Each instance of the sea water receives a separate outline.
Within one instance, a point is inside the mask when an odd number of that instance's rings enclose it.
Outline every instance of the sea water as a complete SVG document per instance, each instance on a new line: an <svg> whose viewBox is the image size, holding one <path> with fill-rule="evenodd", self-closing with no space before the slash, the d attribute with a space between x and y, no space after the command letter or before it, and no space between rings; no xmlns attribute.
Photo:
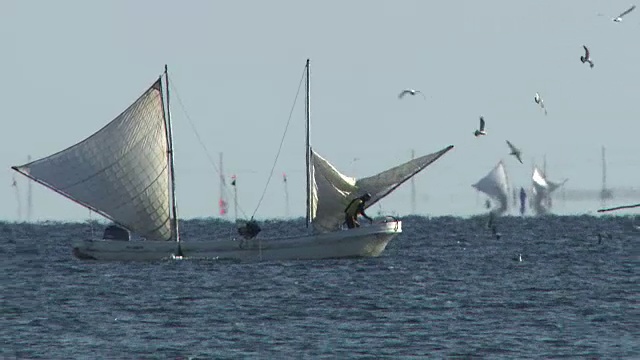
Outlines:
<svg viewBox="0 0 640 360"><path fill-rule="evenodd" d="M238 263L225 261L177 259L142 263L82 261L72 257L70 242L103 231L94 225L49 223L35 224L0 223L1 288L0 299L0 359L199 359L438 358L572 358L625 359L640 358L640 281L639 277L640 233L626 217L554 216L534 218L504 217L496 219L500 240L486 226L486 216L469 218L441 217L405 217L402 234L390 242L385 252L377 258ZM181 221L182 239L206 239L214 235L227 236L234 230L232 224L214 220ZM302 220L262 222L263 236L304 232Z"/></svg>

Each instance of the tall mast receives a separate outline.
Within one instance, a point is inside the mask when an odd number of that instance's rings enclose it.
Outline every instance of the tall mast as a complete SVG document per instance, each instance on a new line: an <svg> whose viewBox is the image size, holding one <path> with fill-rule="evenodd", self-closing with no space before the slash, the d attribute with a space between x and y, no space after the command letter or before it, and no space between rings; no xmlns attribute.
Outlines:
<svg viewBox="0 0 640 360"><path fill-rule="evenodd" d="M232 176L232 181L231 185L233 186L234 190L234 222L237 222L238 216L238 211L237 213L238 208L238 204L237 185L237 178L235 174L233 175Z"/></svg>
<svg viewBox="0 0 640 360"><path fill-rule="evenodd" d="M173 236L177 242L180 242L178 223L177 207L176 203L175 188L174 161L174 155L172 131L170 108L169 86L168 69L167 65L165 63L165 72L164 70L166 89L166 99L167 103L166 110L166 127L168 143L168 152L170 172L171 188L171 204L173 216L172 222L171 224Z"/></svg>
<svg viewBox="0 0 640 360"><path fill-rule="evenodd" d="M310 102L310 61L311 60L307 59L306 66L306 149L306 217L306 225L308 228L311 221L311 157L310 134L310 119L311 115Z"/></svg>
<svg viewBox="0 0 640 360"><path fill-rule="evenodd" d="M602 167L602 188L600 194L600 198L602 206L604 207L606 200L612 197L612 195L610 191L607 187L607 172L605 152L605 147L603 146L601 147Z"/></svg>

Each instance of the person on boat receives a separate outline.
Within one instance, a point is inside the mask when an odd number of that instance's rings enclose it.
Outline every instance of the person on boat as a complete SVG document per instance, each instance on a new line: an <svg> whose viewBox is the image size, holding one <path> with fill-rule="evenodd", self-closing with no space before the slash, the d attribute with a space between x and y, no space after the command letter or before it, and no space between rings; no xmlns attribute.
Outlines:
<svg viewBox="0 0 640 360"><path fill-rule="evenodd" d="M359 222L357 221L357 217L359 214L370 221L371 224L374 220L365 213L365 203L371 199L371 194L365 192L365 194L351 201L345 210L345 221L349 229L360 226Z"/></svg>
<svg viewBox="0 0 640 360"><path fill-rule="evenodd" d="M244 226L238 228L238 232L239 234L247 239L250 239L256 237L261 230L261 229L257 222L253 218L246 222Z"/></svg>

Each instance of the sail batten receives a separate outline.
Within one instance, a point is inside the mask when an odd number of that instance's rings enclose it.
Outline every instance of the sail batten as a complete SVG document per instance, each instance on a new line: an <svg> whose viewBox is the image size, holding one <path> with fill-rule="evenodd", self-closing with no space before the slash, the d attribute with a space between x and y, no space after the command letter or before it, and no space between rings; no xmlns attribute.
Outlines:
<svg viewBox="0 0 640 360"><path fill-rule="evenodd" d="M162 100L162 83L160 78L123 112L101 129L85 139L70 147L47 157L13 168L24 175L74 201L102 215L120 225L150 240L171 240L173 236L171 226L168 143L164 110Z"/></svg>

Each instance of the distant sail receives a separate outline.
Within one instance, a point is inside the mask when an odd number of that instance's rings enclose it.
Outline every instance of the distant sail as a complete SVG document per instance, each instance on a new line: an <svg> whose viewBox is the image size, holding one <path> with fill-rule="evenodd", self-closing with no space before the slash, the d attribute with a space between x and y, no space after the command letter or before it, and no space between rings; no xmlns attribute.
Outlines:
<svg viewBox="0 0 640 360"><path fill-rule="evenodd" d="M567 178L562 182L558 183L547 180L544 174L536 167L534 167L532 177L532 196L531 205L533 209L537 214L541 215L549 213L550 209L545 204L553 192L569 180Z"/></svg>
<svg viewBox="0 0 640 360"><path fill-rule="evenodd" d="M497 214L502 214L508 210L509 190L507 173L502 161L500 161L490 172L476 183L472 185L474 188L490 197L499 204L497 208L492 211Z"/></svg>

